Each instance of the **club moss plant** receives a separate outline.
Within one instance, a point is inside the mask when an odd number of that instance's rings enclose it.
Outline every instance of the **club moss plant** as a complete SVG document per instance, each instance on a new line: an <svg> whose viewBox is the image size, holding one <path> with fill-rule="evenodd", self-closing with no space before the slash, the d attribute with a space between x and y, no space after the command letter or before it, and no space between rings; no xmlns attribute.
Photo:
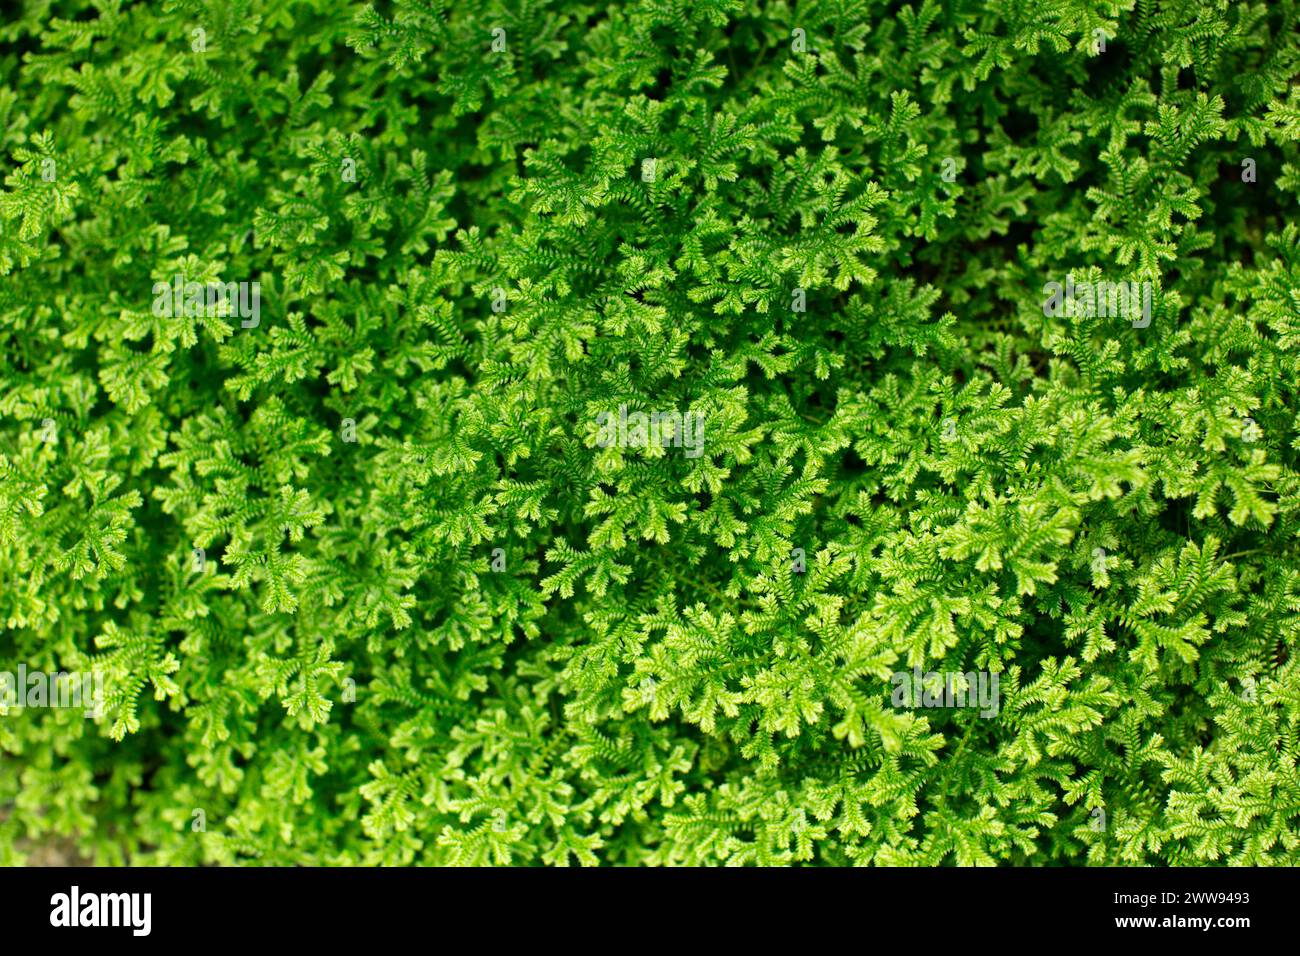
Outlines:
<svg viewBox="0 0 1300 956"><path fill-rule="evenodd" d="M62 840L95 862L179 865L1294 865L1300 862L1300 408L1300 4L1292 0L643 0L395 0L20 0L0 26L0 671L102 677L92 712L10 693L0 720L0 864Z"/></svg>

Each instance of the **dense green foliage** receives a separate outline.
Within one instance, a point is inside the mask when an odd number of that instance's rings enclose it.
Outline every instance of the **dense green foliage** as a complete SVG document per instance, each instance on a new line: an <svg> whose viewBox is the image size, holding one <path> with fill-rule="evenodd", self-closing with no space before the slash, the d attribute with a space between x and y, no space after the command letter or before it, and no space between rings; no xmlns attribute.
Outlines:
<svg viewBox="0 0 1300 956"><path fill-rule="evenodd" d="M60 835L100 862L303 864L1292 864L1300 862L1300 383L1300 4L1293 0L656 0L610 5L569 0L159 0L23 0L0 30L0 670L99 671L107 680L103 715L32 706L0 716L0 863ZM894 705L891 675L913 669L998 674L999 712ZM1068 280L1152 283L1150 324L1078 310L1047 315L1044 284ZM600 441L600 418L621 408L703 416L703 451ZM260 282L261 319L250 327L224 309L157 313L153 285Z"/></svg>

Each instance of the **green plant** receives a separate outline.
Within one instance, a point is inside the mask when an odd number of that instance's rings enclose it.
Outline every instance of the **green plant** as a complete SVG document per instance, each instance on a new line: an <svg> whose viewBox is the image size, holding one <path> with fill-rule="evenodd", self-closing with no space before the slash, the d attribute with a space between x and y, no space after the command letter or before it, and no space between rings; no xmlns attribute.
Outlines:
<svg viewBox="0 0 1300 956"><path fill-rule="evenodd" d="M97 861L175 864L1293 864L1300 862L1300 532L1299 5L1291 0L868 0L632 2L398 0L373 6L326 0L27 0L0 32L0 522L0 670L97 671L106 680L102 716L33 706L0 718L0 861L20 863L30 842L66 834ZM916 669L998 676L997 715L891 697L898 674ZM1129 310L1044 307L1051 283L1126 282L1151 293L1146 326ZM636 412L702 422L698 452L637 435ZM190 284L258 283L260 312L185 297Z"/></svg>

